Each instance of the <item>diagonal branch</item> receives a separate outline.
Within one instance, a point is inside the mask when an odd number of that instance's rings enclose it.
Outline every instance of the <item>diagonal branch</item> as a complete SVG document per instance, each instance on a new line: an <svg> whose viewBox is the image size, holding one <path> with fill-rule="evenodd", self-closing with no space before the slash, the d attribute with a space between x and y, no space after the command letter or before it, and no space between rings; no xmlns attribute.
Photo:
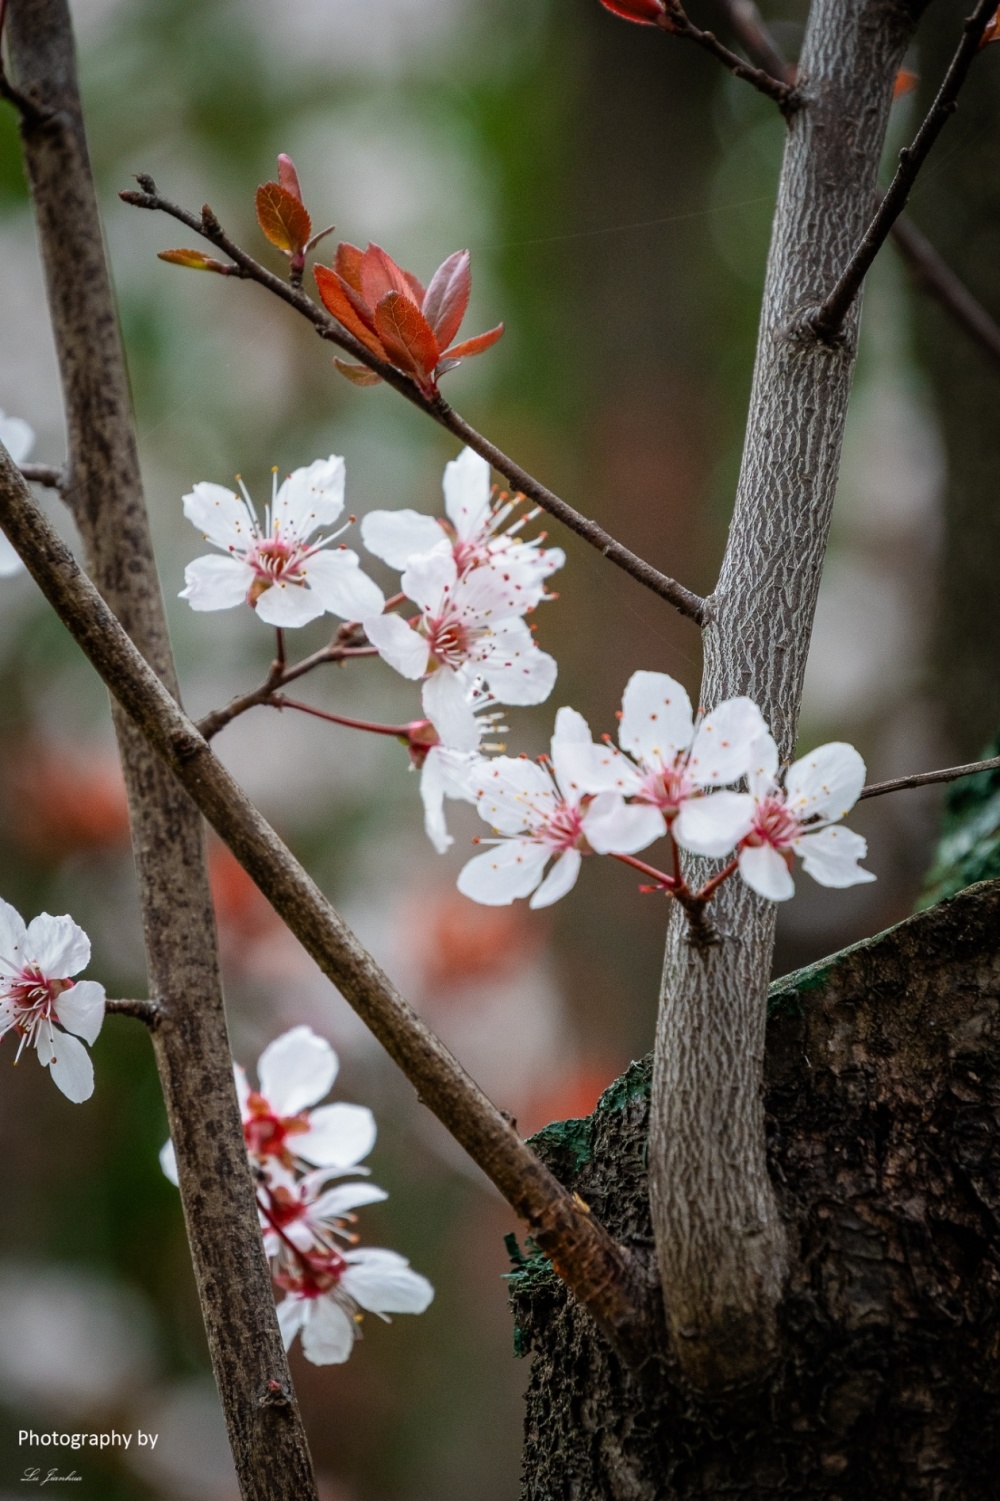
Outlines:
<svg viewBox="0 0 1000 1501"><path fill-rule="evenodd" d="M338 630L333 642L288 667L278 659L274 662L266 680L256 689L234 698L228 705L205 716L197 723L198 730L206 740L210 740L236 718L254 707L270 704L276 691L326 663L341 663L350 659L377 655L377 649L367 645L349 645L357 628L356 623L350 623Z"/></svg>
<svg viewBox="0 0 1000 1501"><path fill-rule="evenodd" d="M566 1191L399 993L212 752L209 746L148 666L39 509L4 450L0 449L0 524L55 611L82 648L123 709L289 927L413 1083L423 1101L469 1153L531 1229L533 1237L627 1361L638 1365L652 1348L656 1337L643 1277L631 1254L610 1237L582 1202Z"/></svg>
<svg viewBox="0 0 1000 1501"><path fill-rule="evenodd" d="M803 100L795 88L793 79L785 79L782 73L771 68L766 63L762 68L747 62L718 39L712 32L703 30L691 21L679 0L666 0L667 10L658 24L663 31L693 42L718 60L734 76L749 83L759 91L776 102L787 117L801 107Z"/></svg>
<svg viewBox="0 0 1000 1501"><path fill-rule="evenodd" d="M624 546L600 525L581 514L469 425L440 395L428 396L406 375L374 355L299 287L293 286L267 270L227 235L207 205L199 217L160 195L151 176L138 175L141 191L124 191L119 196L131 205L168 214L220 249L239 270L241 278L255 282L296 310L311 323L320 336L348 353L490 463L519 492L545 510L623 570L672 605L678 612L700 625L705 619L705 601Z"/></svg>
<svg viewBox="0 0 1000 1501"><path fill-rule="evenodd" d="M976 56L986 27L996 11L995 0L978 0L978 4L963 25L963 36L932 105L911 145L900 152L897 170L870 223L834 288L817 310L808 316L808 325L824 342L836 339L869 269L903 209L921 168L947 121L957 108L958 95Z"/></svg>
<svg viewBox="0 0 1000 1501"><path fill-rule="evenodd" d="M864 787L859 796L859 800L880 796L894 791L941 783L946 783L983 772L1000 770L1000 755L982 761L921 773L913 774Z"/></svg>

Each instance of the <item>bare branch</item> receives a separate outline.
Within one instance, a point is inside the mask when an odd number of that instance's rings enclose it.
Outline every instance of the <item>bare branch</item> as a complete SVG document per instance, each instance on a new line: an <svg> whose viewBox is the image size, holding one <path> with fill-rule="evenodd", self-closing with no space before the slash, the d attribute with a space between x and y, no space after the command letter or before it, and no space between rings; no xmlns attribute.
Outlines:
<svg viewBox="0 0 1000 1501"><path fill-rule="evenodd" d="M37 464L24 464L19 467L27 482L62 491L66 483L65 471L52 466Z"/></svg>
<svg viewBox="0 0 1000 1501"><path fill-rule="evenodd" d="M995 0L981 0L964 23L962 38L932 106L911 145L900 152L897 171L872 220L834 288L818 309L808 316L808 326L827 343L837 337L870 267L902 210L922 166L947 121L957 108L958 95L979 49L983 34L996 9Z"/></svg>
<svg viewBox="0 0 1000 1501"><path fill-rule="evenodd" d="M160 1025L163 1018L163 1011L157 1003L149 1000L126 998L122 999L105 999L105 1012L134 1018L141 1021L151 1030Z"/></svg>
<svg viewBox="0 0 1000 1501"><path fill-rule="evenodd" d="M880 796L886 793L939 783L946 783L979 773L1000 770L1000 755L983 761L912 775L866 786L859 795L859 800Z"/></svg>
<svg viewBox="0 0 1000 1501"><path fill-rule="evenodd" d="M776 79L792 85L795 78L795 69L785 58L768 28L754 0L720 0L723 11L750 57Z"/></svg>
<svg viewBox="0 0 1000 1501"><path fill-rule="evenodd" d="M0 448L0 524L49 601L125 711L288 926L414 1084L419 1096L469 1153L531 1229L533 1237L628 1362L641 1363L656 1340L644 1279L631 1254L615 1242L580 1201L566 1191L400 994L211 751L210 747L147 665L40 510L4 451Z"/></svg>
<svg viewBox="0 0 1000 1501"><path fill-rule="evenodd" d="M198 721L197 728L206 740L210 740L237 717L255 707L271 703L277 690L298 679L325 663L342 663L351 659L377 656L377 648L367 645L344 644L355 639L360 629L358 623L352 622L342 626L330 644L289 667L281 659L276 659L264 683L256 689L235 698L226 707L212 712Z"/></svg>
<svg viewBox="0 0 1000 1501"><path fill-rule="evenodd" d="M310 322L321 337L346 351L491 464L519 492L556 518L624 571L672 605L681 614L701 625L705 618L705 601L621 544L599 524L583 516L475 430L439 395L431 398L404 374L376 357L305 293L267 270L226 234L208 205L198 217L159 195L152 177L138 175L141 191L124 191L119 197L136 207L167 213L224 252L247 279L252 280L288 304Z"/></svg>
<svg viewBox="0 0 1000 1501"><path fill-rule="evenodd" d="M749 63L722 43L712 32L703 30L695 25L677 0L667 0L668 11L659 24L661 29L691 41L711 54L737 78L748 82L760 92L776 102L787 117L801 107L802 99L791 80L785 81L782 75L767 66L759 67Z"/></svg>

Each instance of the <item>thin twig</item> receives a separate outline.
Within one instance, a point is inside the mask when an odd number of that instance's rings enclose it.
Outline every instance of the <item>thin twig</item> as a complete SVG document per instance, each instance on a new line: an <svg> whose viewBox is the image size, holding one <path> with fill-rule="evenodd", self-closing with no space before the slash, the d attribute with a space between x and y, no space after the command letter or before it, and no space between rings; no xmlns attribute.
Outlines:
<svg viewBox="0 0 1000 1501"><path fill-rule="evenodd" d="M152 177L138 175L141 191L124 191L118 196L135 206L168 214L224 252L243 274L291 306L311 323L319 335L351 355L491 464L518 491L568 527L632 577L672 605L681 614L700 625L706 621L705 601L624 546L599 524L583 516L470 426L440 395L429 396L397 368L377 358L301 289L291 286L262 266L227 235L207 205L198 217L159 195Z"/></svg>
<svg viewBox="0 0 1000 1501"><path fill-rule="evenodd" d="M66 484L66 475L65 471L54 466L38 464L21 464L20 469L22 474L28 482L55 489L61 492Z"/></svg>
<svg viewBox="0 0 1000 1501"><path fill-rule="evenodd" d="M979 773L1000 770L1000 755L983 761L912 775L866 786L859 795L859 800L880 796L886 793L927 785L952 781Z"/></svg>
<svg viewBox="0 0 1000 1501"><path fill-rule="evenodd" d="M759 91L776 102L787 117L801 106L802 100L791 81L786 81L767 67L760 67L748 62L722 43L712 32L703 30L691 21L681 4L668 2L668 11L659 24L662 30L691 41L711 54L736 77L749 83Z"/></svg>
<svg viewBox="0 0 1000 1501"><path fill-rule="evenodd" d="M957 108L957 98L978 51L985 28L996 11L996 0L980 0L963 25L963 36L931 107L911 145L900 152L897 171L872 220L834 288L817 310L807 316L808 326L821 338L829 342L837 337L870 267L902 210L922 166L947 121Z"/></svg>
<svg viewBox="0 0 1000 1501"><path fill-rule="evenodd" d="M125 711L283 920L413 1083L419 1095L527 1223L536 1242L630 1365L644 1362L659 1337L642 1274L630 1253L612 1238L581 1200L563 1187L401 995L221 763L140 654L41 511L15 467L0 448L0 524L51 605Z"/></svg>
<svg viewBox="0 0 1000 1501"><path fill-rule="evenodd" d="M162 1009L153 1001L142 999L127 998L123 999L105 999L105 1013L128 1016L141 1021L150 1029L157 1027L163 1019Z"/></svg>
<svg viewBox="0 0 1000 1501"><path fill-rule="evenodd" d="M266 700L267 705L281 710L286 709L295 710L320 719L326 722L406 741L410 740L410 727L406 725L387 725L340 715L283 695L275 693Z"/></svg>
<svg viewBox="0 0 1000 1501"><path fill-rule="evenodd" d="M370 646L354 646L342 644L342 638L353 639L360 627L353 622L342 627L330 644L289 667L276 657L266 680L256 689L235 698L225 707L211 712L197 722L197 729L206 740L210 740L237 717L255 707L269 704L277 690L298 679L325 663L341 663L350 659L377 656L377 648Z"/></svg>

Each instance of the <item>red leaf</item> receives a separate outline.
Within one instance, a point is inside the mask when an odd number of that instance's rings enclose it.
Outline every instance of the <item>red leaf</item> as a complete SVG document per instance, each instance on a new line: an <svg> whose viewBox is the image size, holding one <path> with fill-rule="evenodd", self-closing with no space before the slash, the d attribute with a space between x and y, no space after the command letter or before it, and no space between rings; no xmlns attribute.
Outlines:
<svg viewBox="0 0 1000 1501"><path fill-rule="evenodd" d="M335 271L318 264L313 269L318 289L323 303L338 322L381 359L386 359L386 352L376 335L367 325L355 306L357 296Z"/></svg>
<svg viewBox="0 0 1000 1501"><path fill-rule="evenodd" d="M667 12L662 0L601 0L601 4L612 13L626 20L639 24L656 25Z"/></svg>
<svg viewBox="0 0 1000 1501"><path fill-rule="evenodd" d="M494 328L478 336L473 337L460 343L445 351L443 358L456 360L476 355L486 350L498 341L504 332L504 324L502 323Z"/></svg>
<svg viewBox="0 0 1000 1501"><path fill-rule="evenodd" d="M382 298L375 310L376 330L393 365L424 382L434 370L440 357L440 349L433 332L420 311L407 296L393 289Z"/></svg>
<svg viewBox="0 0 1000 1501"><path fill-rule="evenodd" d="M406 274L381 247L370 243L362 257L360 269L361 291L364 299L373 310L389 292L398 292L418 309L423 298L415 299L414 292Z"/></svg>
<svg viewBox="0 0 1000 1501"><path fill-rule="evenodd" d="M426 293L423 285L416 276L409 272L404 270L403 275L406 281L418 308L422 308Z"/></svg>
<svg viewBox="0 0 1000 1501"><path fill-rule="evenodd" d="M351 288L362 296L361 279L361 264L363 257L363 252L357 247L347 242L342 242L338 245L334 261L334 269Z"/></svg>
<svg viewBox="0 0 1000 1501"><path fill-rule="evenodd" d="M220 273L225 275L229 275L229 266L197 250L181 249L170 249L158 252L158 258L166 262L183 266L187 268Z"/></svg>
<svg viewBox="0 0 1000 1501"><path fill-rule="evenodd" d="M311 235L312 229L310 216L299 199L285 187L275 182L268 182L258 188L256 196L257 217L262 231L269 241L285 254L294 255L302 253Z"/></svg>
<svg viewBox="0 0 1000 1501"><path fill-rule="evenodd" d="M302 197L301 188L296 170L292 161L288 155L281 153L277 157L278 167L278 184L302 203Z"/></svg>
<svg viewBox="0 0 1000 1501"><path fill-rule="evenodd" d="M470 256L467 250L454 252L440 265L431 280L423 304L423 313L442 347L446 347L457 333L467 308L471 287Z"/></svg>
<svg viewBox="0 0 1000 1501"><path fill-rule="evenodd" d="M1000 6L997 11L988 23L984 31L979 44L980 49L992 43L1000 41Z"/></svg>
<svg viewBox="0 0 1000 1501"><path fill-rule="evenodd" d="M333 363L340 372L354 384L361 387L368 387L382 382L382 378L364 365L350 364L334 356Z"/></svg>
<svg viewBox="0 0 1000 1501"><path fill-rule="evenodd" d="M915 89L919 82L919 74L902 67L897 73L894 82L892 96L894 100L907 95Z"/></svg>

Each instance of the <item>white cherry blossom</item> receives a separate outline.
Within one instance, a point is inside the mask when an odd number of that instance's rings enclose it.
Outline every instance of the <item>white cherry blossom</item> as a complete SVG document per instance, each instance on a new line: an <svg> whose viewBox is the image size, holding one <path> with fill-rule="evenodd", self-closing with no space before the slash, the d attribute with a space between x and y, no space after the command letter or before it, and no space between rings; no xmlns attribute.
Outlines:
<svg viewBox="0 0 1000 1501"><path fill-rule="evenodd" d="M482 751L501 752L504 748L502 743L484 740L485 736L503 733L502 716L477 677L467 691L475 737L474 746L445 744L430 720L415 721L408 726L410 755L413 766L420 769L420 792L424 810L425 832L438 853L444 853L454 842L447 828L444 805L446 798L474 803L475 797L470 784L470 774L482 761Z"/></svg>
<svg viewBox="0 0 1000 1501"><path fill-rule="evenodd" d="M529 628L521 617L517 590L494 568L476 568L460 576L452 552L443 550L414 558L401 578L402 591L422 612L411 623L392 613L364 618L363 625L369 640L388 664L410 680L423 680L422 700L425 715L433 722L443 743L458 749L474 749L479 737L468 695L476 676L481 676L497 703L527 706L543 702L550 694L558 672L555 660L536 646Z"/></svg>
<svg viewBox="0 0 1000 1501"><path fill-rule="evenodd" d="M586 721L573 709L563 708L559 710L551 746L551 768L523 758L497 757L490 761L481 760L469 778L479 814L499 836L486 850L469 861L458 876L458 889L468 897L486 905L507 905L517 898L530 896L533 909L550 905L574 887L584 853L635 853L653 840L642 808L628 806L619 794L608 791L593 797L575 778L577 747L593 742ZM544 868L555 857L547 876Z"/></svg>
<svg viewBox="0 0 1000 1501"><path fill-rule="evenodd" d="M72 1102L82 1102L93 1093L94 1077L92 1062L80 1038L92 1045L101 1030L105 1008L105 989L97 982L70 979L90 962L90 939L69 916L54 917L44 912L26 926L16 909L0 900L0 1037L13 1030L20 1036L17 1059L28 1045L34 1045L40 1062L49 1069L56 1085Z"/></svg>
<svg viewBox="0 0 1000 1501"><path fill-rule="evenodd" d="M357 1238L349 1227L356 1220L353 1210L388 1199L385 1191L370 1182L350 1181L329 1186L330 1176L340 1170L320 1168L299 1178L277 1166L272 1166L258 1192L260 1215L266 1253L270 1259L278 1258L285 1265L292 1246L302 1251L336 1248L336 1239L353 1243Z"/></svg>
<svg viewBox="0 0 1000 1501"><path fill-rule="evenodd" d="M747 795L721 789L742 779L752 763L755 741L768 731L758 708L745 696L727 700L696 722L688 695L682 685L664 673L638 671L629 679L623 698L619 732L620 751L610 745L582 745L571 753L572 774L591 793L616 791L632 800L637 818L642 810L649 843L669 830L678 845L700 855L721 856L731 851L748 828L752 805Z"/></svg>
<svg viewBox="0 0 1000 1501"><path fill-rule="evenodd" d="M345 468L343 458L333 455L291 473L278 488L275 473L271 502L261 526L248 491L241 484L242 496L220 485L200 482L184 499L184 514L225 557L212 555L196 559L185 570L186 587L180 594L197 611L221 610L249 603L264 622L279 627L300 627L328 612L353 621L382 610L385 600L379 587L361 570L357 554L343 546L330 549L340 532L311 540L318 528L333 526L344 509Z"/></svg>
<svg viewBox="0 0 1000 1501"><path fill-rule="evenodd" d="M823 886L841 888L875 880L874 874L858 866L868 852L865 838L837 824L856 802L865 781L865 764L855 747L836 741L819 747L790 766L782 786L778 779L778 752L773 738L766 734L755 745L755 759L748 775L752 805L751 825L741 843L738 856L739 870L745 881L759 894L773 901L783 901L795 894L791 870L795 853L802 859L805 871Z"/></svg>
<svg viewBox="0 0 1000 1501"><path fill-rule="evenodd" d="M7 450L14 464L19 466L26 460L34 444L35 434L30 425L22 418L7 415L0 409L0 442ZM21 559L8 539L0 531L0 577L12 576L23 569Z"/></svg>
<svg viewBox="0 0 1000 1501"><path fill-rule="evenodd" d="M276 1310L286 1350L301 1333L303 1355L316 1365L341 1364L350 1357L365 1312L370 1312L390 1323L390 1314L425 1312L435 1293L427 1279L412 1270L405 1258L390 1250L371 1248L340 1252L334 1249L302 1254L297 1263L274 1277L287 1294Z"/></svg>
<svg viewBox="0 0 1000 1501"><path fill-rule="evenodd" d="M393 511L378 510L366 514L360 526L367 549L397 569L406 569L414 558L431 551L452 551L459 575L482 566L498 568L515 587L521 613L537 605L545 596L545 581L565 563L565 553L560 548L545 548L541 536L525 542L518 535L522 527L539 513L533 511L511 522L519 504L514 499L493 500L489 464L468 447L445 467L443 483L446 519L439 519L408 509Z"/></svg>

